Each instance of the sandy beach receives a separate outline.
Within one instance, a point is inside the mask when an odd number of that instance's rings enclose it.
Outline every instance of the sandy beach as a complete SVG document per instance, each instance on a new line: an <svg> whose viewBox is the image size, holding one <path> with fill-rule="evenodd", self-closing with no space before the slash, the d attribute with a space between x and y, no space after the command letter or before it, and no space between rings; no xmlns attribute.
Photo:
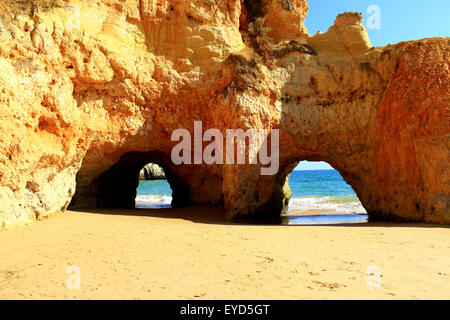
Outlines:
<svg viewBox="0 0 450 320"><path fill-rule="evenodd" d="M450 228L443 226L404 224L371 224L355 226L290 226L229 224L222 220L219 207L161 210L98 210L90 212L68 212L27 227L0 232L0 299L252 299L450 299ZM70 290L65 286L70 274L66 273L68 267L73 265L80 267L81 285L80 290ZM368 289L368 266L378 266L381 273L379 289Z"/></svg>

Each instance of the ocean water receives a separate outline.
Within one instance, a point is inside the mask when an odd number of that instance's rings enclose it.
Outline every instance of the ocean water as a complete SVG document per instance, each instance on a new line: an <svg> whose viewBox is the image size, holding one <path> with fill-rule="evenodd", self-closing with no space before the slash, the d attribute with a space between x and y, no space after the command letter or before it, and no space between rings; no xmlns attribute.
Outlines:
<svg viewBox="0 0 450 320"><path fill-rule="evenodd" d="M289 179L289 183L292 193L291 200L289 204L289 211L292 212L303 214L316 212L323 215L327 214L331 215L342 214L368 214L365 210L351 186L346 183L337 170L317 170L315 171L296 171L292 172Z"/></svg>
<svg viewBox="0 0 450 320"><path fill-rule="evenodd" d="M314 219L317 224L326 223L337 223L343 220L346 220L340 223L358 223L367 218L366 212L352 188L343 179L337 170L318 170L314 171L293 171L290 176L289 183L292 194L289 206L289 211L290 215L296 215L300 216L309 215L309 217L289 218L295 224L302 224L300 223L310 224ZM168 183L164 180L159 180L155 181L141 181L137 190L136 207L141 208L165 208L170 207L172 191ZM311 215L316 216L328 216L328 220L311 217ZM346 217L339 217L344 214Z"/></svg>
<svg viewBox="0 0 450 320"><path fill-rule="evenodd" d="M155 180L149 181L143 180L145 181L140 181L139 185L137 189L136 208L170 208L172 199L172 191L169 184L166 180Z"/></svg>

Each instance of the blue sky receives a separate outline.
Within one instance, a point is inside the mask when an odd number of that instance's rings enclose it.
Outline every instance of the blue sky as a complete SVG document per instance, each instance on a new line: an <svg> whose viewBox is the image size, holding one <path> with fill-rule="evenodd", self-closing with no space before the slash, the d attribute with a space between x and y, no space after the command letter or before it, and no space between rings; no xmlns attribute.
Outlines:
<svg viewBox="0 0 450 320"><path fill-rule="evenodd" d="M364 24L367 28L369 18L373 15L373 11L368 14L368 8L372 5L376 5L380 10L380 29L372 28L368 28L369 37L373 46L382 46L392 43L410 40L416 40L429 37L446 36L450 36L450 0L361 0L309 0L308 2L310 9L305 23L310 34L314 36L319 29L323 34L332 26L337 15L343 12L348 11L363 12ZM332 169L332 167L326 163L322 162L309 162L303 161L295 170L319 170Z"/></svg>
<svg viewBox="0 0 450 320"><path fill-rule="evenodd" d="M333 169L328 163L324 162L314 162L302 161L296 168L295 170L297 171L306 170L304 171L311 170L331 170Z"/></svg>
<svg viewBox="0 0 450 320"><path fill-rule="evenodd" d="M364 24L367 28L367 21L372 14L366 12L371 4L380 7L381 29L367 29L373 46L383 46L391 43L395 43L408 40L416 40L429 37L444 36L450 36L450 0L338 0L309 0L308 2L310 9L305 24L310 34L314 36L318 29L324 34L330 26L332 26L337 15L342 12L349 11L362 12L364 17Z"/></svg>

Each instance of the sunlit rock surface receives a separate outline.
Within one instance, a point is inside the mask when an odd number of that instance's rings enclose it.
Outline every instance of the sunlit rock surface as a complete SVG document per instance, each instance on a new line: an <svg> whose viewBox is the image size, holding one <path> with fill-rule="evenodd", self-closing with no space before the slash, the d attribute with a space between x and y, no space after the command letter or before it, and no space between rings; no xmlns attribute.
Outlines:
<svg viewBox="0 0 450 320"><path fill-rule="evenodd" d="M286 210L290 195L287 179L290 172L300 160L323 160L335 167L355 190L372 220L411 221L450 224L450 163L448 115L450 103L449 38L428 39L372 48L359 13L343 13L326 33L310 37L303 23L308 10L306 1L295 0L249 1L232 0L216 2L197 0L7 1L0 4L0 228L9 228L62 212L70 205L77 207L133 207L140 169L149 162L162 165L173 190L173 205L223 204L228 218L274 219ZM194 121L202 121L204 128L231 129L280 129L280 170L276 176L261 176L259 165L174 165L170 159L173 129L185 128L193 132Z"/></svg>

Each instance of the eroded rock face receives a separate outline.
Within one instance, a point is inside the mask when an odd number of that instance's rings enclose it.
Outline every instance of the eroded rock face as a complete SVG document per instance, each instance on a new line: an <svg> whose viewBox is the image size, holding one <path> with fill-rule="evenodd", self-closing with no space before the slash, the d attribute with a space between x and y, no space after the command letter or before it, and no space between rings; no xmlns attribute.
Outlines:
<svg viewBox="0 0 450 320"><path fill-rule="evenodd" d="M164 171L161 167L155 164L146 164L141 170L139 174L139 180L162 180L166 179Z"/></svg>
<svg viewBox="0 0 450 320"><path fill-rule="evenodd" d="M372 49L359 13L341 14L327 33L310 37L303 24L308 9L305 1L247 1L231 0L212 3L204 0L86 1L6 1L0 3L0 202L0 228L7 228L31 222L65 210L71 202L75 207L133 207L140 168L151 162L163 166L174 193L174 205L223 204L228 218L274 218L286 210L290 195L287 179L290 172L300 160L324 160L334 166L354 189L373 220L415 221L450 224L448 109L450 105L449 38L428 39ZM172 130L184 127L192 132L195 120L201 120L204 128L231 129L280 129L280 170L276 176L261 176L259 165L174 165L170 159ZM259 17L270 30L269 35L249 33L247 26Z"/></svg>

